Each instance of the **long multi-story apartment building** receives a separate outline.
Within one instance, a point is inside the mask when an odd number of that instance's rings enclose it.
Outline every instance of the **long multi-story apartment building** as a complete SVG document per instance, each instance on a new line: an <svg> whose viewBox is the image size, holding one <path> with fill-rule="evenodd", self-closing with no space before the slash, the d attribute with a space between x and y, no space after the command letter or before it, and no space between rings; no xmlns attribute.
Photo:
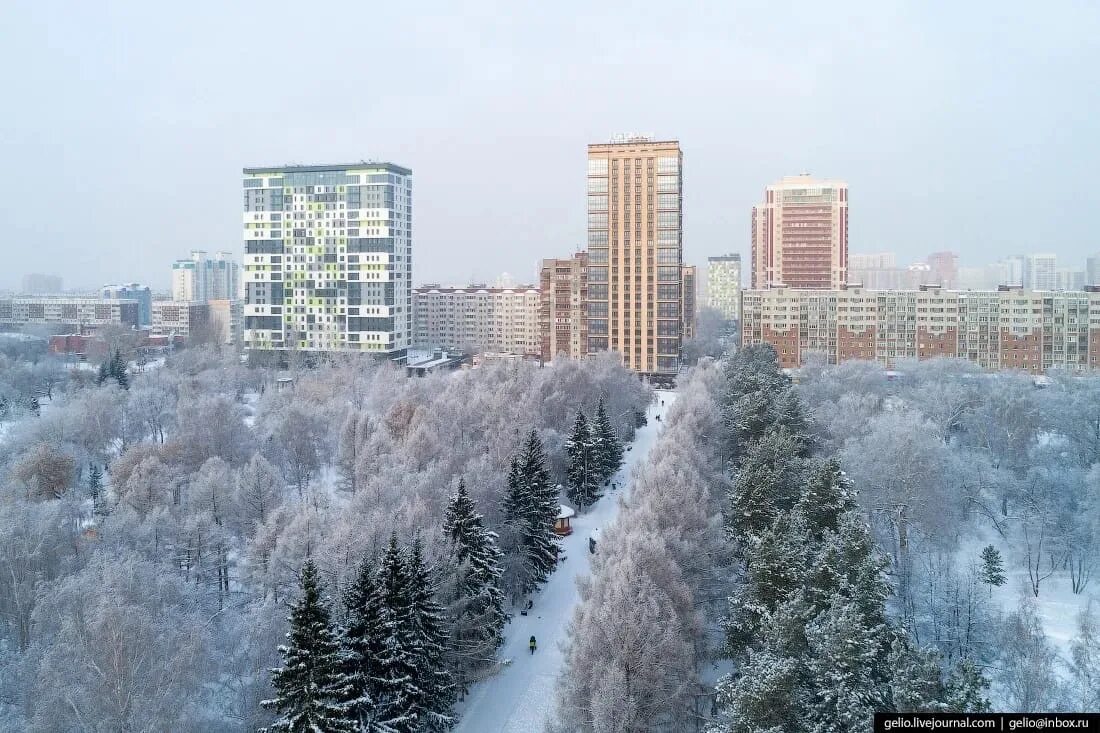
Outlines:
<svg viewBox="0 0 1100 733"><path fill-rule="evenodd" d="M217 252L211 257L205 251L193 250L189 258L175 261L172 267L172 299L177 301L194 302L206 302L210 300L239 300L241 296L240 261L230 252Z"/></svg>
<svg viewBox="0 0 1100 733"><path fill-rule="evenodd" d="M465 287L444 287L437 284L427 284L414 290L415 342L418 347L428 349L447 348L537 356L542 353L539 323L540 290L532 285L509 287L492 287L476 284Z"/></svg>
<svg viewBox="0 0 1100 733"><path fill-rule="evenodd" d="M116 325L135 329L140 323L140 308L137 300L64 297L18 297L0 300L0 328L20 329L38 327L45 327L52 331L86 334L102 326Z"/></svg>
<svg viewBox="0 0 1100 733"><path fill-rule="evenodd" d="M587 352L587 282L588 252L580 252L569 258L542 260L540 268L540 301L539 322L542 362L548 362L560 353L573 358L582 358Z"/></svg>
<svg viewBox="0 0 1100 733"><path fill-rule="evenodd" d="M766 188L764 201L752 209L752 271L751 284L754 289L783 285L792 288L827 289L840 287L847 282L848 254L848 185L840 180L815 179L806 174L789 176Z"/></svg>
<svg viewBox="0 0 1100 733"><path fill-rule="evenodd" d="M1004 287L996 291L950 291L932 286L913 290L876 291L859 288L828 290L805 290L777 288L744 291L742 298L742 344L770 343L777 349L781 366L791 369L802 364L810 354L820 354L831 364L853 359L873 360L891 368L904 358L958 357L967 359L987 369L1020 369L1039 374L1052 367L1080 370L1100 366L1100 288L1079 292L1025 291L1016 287Z"/></svg>
<svg viewBox="0 0 1100 733"><path fill-rule="evenodd" d="M674 375L680 368L683 324L682 255L682 154L678 141L656 141L646 136L624 136L609 143L588 145L587 209L588 213L588 353L610 350L619 353L625 366L641 374L655 376Z"/></svg>
<svg viewBox="0 0 1100 733"><path fill-rule="evenodd" d="M244 212L245 274L244 343L251 351L283 353L294 350L310 352L355 351L390 359L404 359L413 337L411 280L412 264L412 170L389 163L362 162L353 164L244 168Z"/></svg>
<svg viewBox="0 0 1100 733"><path fill-rule="evenodd" d="M719 311L728 324L739 320L741 281L741 255L734 253L725 255L708 257L708 265L706 290L707 294L706 301L707 307Z"/></svg>
<svg viewBox="0 0 1100 733"><path fill-rule="evenodd" d="M682 293L683 313L682 338L687 339L694 338L695 334L697 310L697 268L693 265L683 265L682 270Z"/></svg>

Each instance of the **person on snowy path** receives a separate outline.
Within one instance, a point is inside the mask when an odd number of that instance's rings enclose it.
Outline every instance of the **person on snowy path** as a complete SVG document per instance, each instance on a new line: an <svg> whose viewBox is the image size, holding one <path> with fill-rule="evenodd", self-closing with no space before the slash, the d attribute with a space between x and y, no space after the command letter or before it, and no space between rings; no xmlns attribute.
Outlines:
<svg viewBox="0 0 1100 733"><path fill-rule="evenodd" d="M596 542L594 538L590 537L589 540L589 544L590 554L595 554Z"/></svg>
<svg viewBox="0 0 1100 733"><path fill-rule="evenodd" d="M533 634L530 638L529 643L530 653L533 654L536 649L536 638Z"/></svg>

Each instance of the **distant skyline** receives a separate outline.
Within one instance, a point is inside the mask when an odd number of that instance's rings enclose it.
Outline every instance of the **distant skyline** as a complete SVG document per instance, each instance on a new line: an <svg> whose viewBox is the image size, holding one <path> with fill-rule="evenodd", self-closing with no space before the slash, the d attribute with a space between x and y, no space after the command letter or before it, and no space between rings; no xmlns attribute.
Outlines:
<svg viewBox="0 0 1100 733"><path fill-rule="evenodd" d="M0 147L7 167L0 185L0 288L17 289L25 273L56 273L70 289L136 281L167 290L173 261L196 249L241 253L241 170L244 166L384 160L413 168L414 282L492 281L504 271L520 282L536 282L538 259L569 256L585 243L585 146L631 130L679 141L684 152L684 260L702 266L710 255L749 252L751 210L768 183L799 172L846 180L850 187L850 252L894 251L902 264L939 250L956 250L964 267L1030 252L1054 252L1063 266L1081 267L1100 244L1090 220L1097 198L1093 178L1100 165L1094 74L1100 60L1100 8L1089 2L1056 2L1037 14L1034 4L862 2L837 6L747 2L688 8L673 4L606 3L595 8L571 1L550 5L503 3L302 5L198 2L169 9L147 4L11 4L0 15L0 73L8 113L0 122ZM361 65L329 50L361 47Z"/></svg>

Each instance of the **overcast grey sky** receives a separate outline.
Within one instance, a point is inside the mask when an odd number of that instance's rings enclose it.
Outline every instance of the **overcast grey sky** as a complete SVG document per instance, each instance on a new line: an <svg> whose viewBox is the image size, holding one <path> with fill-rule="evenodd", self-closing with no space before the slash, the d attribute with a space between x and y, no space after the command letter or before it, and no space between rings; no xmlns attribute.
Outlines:
<svg viewBox="0 0 1100 733"><path fill-rule="evenodd" d="M680 140L685 155L684 260L701 265L710 254L748 251L750 209L768 182L801 171L849 180L852 252L895 250L904 261L937 249L958 250L965 266L1016 252L1050 250L1074 265L1099 248L1096 175L1100 158L1100 11L1096 2L846 2L594 3L569 0L536 3L294 2L9 2L0 7L0 145L6 169L0 180L0 287L15 287L26 271L57 272L71 288L134 280L167 288L171 261L193 248L241 250L241 167L249 165L387 160L413 168L415 282L491 279L502 271L533 280L537 258L570 254L584 241L585 144L635 130Z"/></svg>

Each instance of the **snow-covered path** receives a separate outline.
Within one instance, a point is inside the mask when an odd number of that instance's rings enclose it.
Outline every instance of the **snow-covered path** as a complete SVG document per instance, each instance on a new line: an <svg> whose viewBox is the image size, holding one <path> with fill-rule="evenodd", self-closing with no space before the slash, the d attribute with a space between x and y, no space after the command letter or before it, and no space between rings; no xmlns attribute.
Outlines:
<svg viewBox="0 0 1100 733"><path fill-rule="evenodd" d="M600 531L617 516L619 495L628 491L633 468L647 457L662 426L655 418L665 413L675 399L675 393L657 390L656 399L647 411L648 424L637 431L631 450L625 453L624 464L613 480L620 488L617 492L609 492L586 513L572 519L573 534L562 541L564 560L539 592L533 595L534 607L525 618L517 612L505 629L504 643L499 653L500 659L512 661L492 677L474 686L466 700L459 707L460 720L455 733L542 733L553 711L555 696L555 683L563 664L563 648L567 635L567 626L579 597L577 579L589 571L588 537L599 539ZM539 648L532 656L528 649L528 640L534 634Z"/></svg>

